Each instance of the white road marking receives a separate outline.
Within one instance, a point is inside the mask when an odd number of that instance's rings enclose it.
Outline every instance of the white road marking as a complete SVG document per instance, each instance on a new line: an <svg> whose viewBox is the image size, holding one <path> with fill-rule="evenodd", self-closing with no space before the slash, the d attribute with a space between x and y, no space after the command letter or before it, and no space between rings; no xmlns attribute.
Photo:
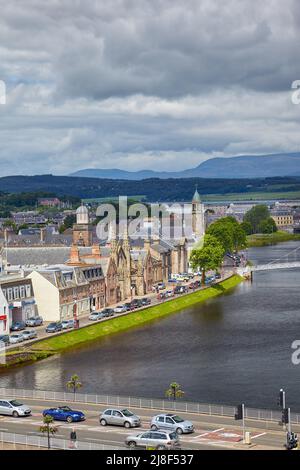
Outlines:
<svg viewBox="0 0 300 470"><path fill-rule="evenodd" d="M267 434L265 433L267 432L263 432L263 433L256 435L250 437L253 439L260 437Z"/></svg>
<svg viewBox="0 0 300 470"><path fill-rule="evenodd" d="M210 434L219 432L225 429L223 428L219 428L219 429L211 431L208 431L197 436L193 437L192 438L192 439L196 439L201 438Z"/></svg>

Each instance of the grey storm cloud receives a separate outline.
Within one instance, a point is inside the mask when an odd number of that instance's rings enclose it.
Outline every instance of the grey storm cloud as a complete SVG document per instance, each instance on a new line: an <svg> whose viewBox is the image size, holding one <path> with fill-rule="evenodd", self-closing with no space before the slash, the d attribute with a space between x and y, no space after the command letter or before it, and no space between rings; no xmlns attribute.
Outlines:
<svg viewBox="0 0 300 470"><path fill-rule="evenodd" d="M159 165L159 169L179 169L192 166L212 156L299 150L298 128L300 108L291 104L289 95L292 81L300 78L300 64L298 58L298 46L300 38L300 3L296 0L243 0L85 0L22 0L0 0L0 78L7 83L7 106L0 106L0 174L45 172L64 173L86 167L119 167L129 169L139 169Z"/></svg>

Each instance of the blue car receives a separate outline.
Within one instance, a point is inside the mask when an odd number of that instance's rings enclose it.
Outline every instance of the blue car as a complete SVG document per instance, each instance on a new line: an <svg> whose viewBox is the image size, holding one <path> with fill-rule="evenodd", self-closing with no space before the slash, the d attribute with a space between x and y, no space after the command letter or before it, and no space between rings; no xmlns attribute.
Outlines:
<svg viewBox="0 0 300 470"><path fill-rule="evenodd" d="M55 420L61 421L65 421L69 423L81 421L85 420L85 416L83 412L73 410L67 406L59 406L61 407L47 409L43 411L43 416L50 416Z"/></svg>

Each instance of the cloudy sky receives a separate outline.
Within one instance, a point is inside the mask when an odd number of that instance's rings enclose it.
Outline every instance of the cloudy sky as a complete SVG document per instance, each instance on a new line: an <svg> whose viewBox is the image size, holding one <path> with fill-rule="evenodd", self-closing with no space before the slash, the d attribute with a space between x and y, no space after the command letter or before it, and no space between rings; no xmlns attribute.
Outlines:
<svg viewBox="0 0 300 470"><path fill-rule="evenodd" d="M0 104L0 175L50 173L63 175L82 168L104 168L178 170L192 167L213 156L299 151L300 107L291 103L291 83L300 78L299 46L300 42L300 2L295 0L172 0L13 0L0 0L0 79L6 83L7 91L6 105Z"/></svg>

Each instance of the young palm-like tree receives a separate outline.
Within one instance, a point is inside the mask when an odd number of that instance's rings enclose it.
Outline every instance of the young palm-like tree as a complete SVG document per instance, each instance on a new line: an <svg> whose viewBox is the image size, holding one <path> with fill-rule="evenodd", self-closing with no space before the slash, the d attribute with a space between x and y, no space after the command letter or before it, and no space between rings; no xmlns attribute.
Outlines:
<svg viewBox="0 0 300 470"><path fill-rule="evenodd" d="M174 401L178 398L182 398L184 396L184 392L179 384L175 382L172 382L169 386L165 393L166 397L170 398L168 399L173 399Z"/></svg>
<svg viewBox="0 0 300 470"><path fill-rule="evenodd" d="M67 383L67 388L72 390L74 395L74 401L76 401L76 391L82 387L82 383L81 383L78 375L74 374L75 375L72 375L70 379Z"/></svg>
<svg viewBox="0 0 300 470"><path fill-rule="evenodd" d="M47 415L43 417L43 424L39 429L43 434L47 434L48 448L49 451L51 447L50 442L50 437L54 435L58 430L58 428L52 425L53 421L53 417L48 415Z"/></svg>

